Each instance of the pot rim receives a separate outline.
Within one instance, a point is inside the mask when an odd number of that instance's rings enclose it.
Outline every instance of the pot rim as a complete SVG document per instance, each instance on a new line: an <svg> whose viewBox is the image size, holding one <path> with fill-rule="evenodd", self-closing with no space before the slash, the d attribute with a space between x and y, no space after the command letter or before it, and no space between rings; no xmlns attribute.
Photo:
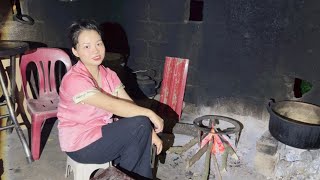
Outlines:
<svg viewBox="0 0 320 180"><path fill-rule="evenodd" d="M293 100L284 100L280 101L274 102L270 104L270 108L272 112L280 117L284 120L288 122L301 124L311 126L317 127L320 126L320 123L318 124L305 122L290 118L286 116L284 116L279 113L275 110L274 111L274 106L278 104L278 103L282 103L289 102L302 104L309 105L316 107L320 109L320 106L319 106L315 104L305 102L301 101Z"/></svg>

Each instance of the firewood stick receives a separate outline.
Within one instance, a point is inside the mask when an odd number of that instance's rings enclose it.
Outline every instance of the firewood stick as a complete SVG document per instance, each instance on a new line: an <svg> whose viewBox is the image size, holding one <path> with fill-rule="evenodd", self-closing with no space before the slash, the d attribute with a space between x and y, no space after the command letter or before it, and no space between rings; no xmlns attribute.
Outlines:
<svg viewBox="0 0 320 180"><path fill-rule="evenodd" d="M198 161L201 157L206 151L208 148L208 144L207 144L199 150L191 159L187 160L187 167L185 168L188 168L193 165L196 161Z"/></svg>
<svg viewBox="0 0 320 180"><path fill-rule="evenodd" d="M202 180L207 180L209 179L210 169L211 156L211 152L213 144L211 140L209 143L209 145L206 153L205 162L205 167L204 172L202 178Z"/></svg>
<svg viewBox="0 0 320 180"><path fill-rule="evenodd" d="M227 160L229 155L231 155L232 158L236 160L240 160L239 159L233 148L228 144L227 143L223 143L223 144L225 148L225 150L223 154L222 155L221 161L222 163L221 168L222 166L222 172L226 172L227 171L226 167L227 169Z"/></svg>
<svg viewBox="0 0 320 180"><path fill-rule="evenodd" d="M221 169L223 170L221 170L224 174L227 170L226 171L227 165L227 161L229 153L229 149L230 147L225 146L225 151L223 153L221 157L221 163L222 161L221 165ZM223 144L225 145L225 143Z"/></svg>
<svg viewBox="0 0 320 180"><path fill-rule="evenodd" d="M216 175L218 180L222 180L222 178L219 167L218 162L215 155L213 153L212 157L214 164Z"/></svg>
<svg viewBox="0 0 320 180"><path fill-rule="evenodd" d="M186 144L182 146L176 147L171 147L167 150L171 153L181 154L187 151L188 150L197 143L197 137L195 137L195 138L191 140Z"/></svg>
<svg viewBox="0 0 320 180"><path fill-rule="evenodd" d="M198 145L200 148L202 139L203 132L200 130L198 130Z"/></svg>

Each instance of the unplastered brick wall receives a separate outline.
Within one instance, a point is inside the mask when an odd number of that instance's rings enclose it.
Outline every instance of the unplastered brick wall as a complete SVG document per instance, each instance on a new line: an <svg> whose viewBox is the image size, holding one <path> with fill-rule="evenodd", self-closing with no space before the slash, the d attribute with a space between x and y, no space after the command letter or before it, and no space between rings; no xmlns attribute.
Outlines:
<svg viewBox="0 0 320 180"><path fill-rule="evenodd" d="M127 14L131 13L131 16L126 16L129 23L124 23L124 27L127 31L128 35L128 39L130 46L130 56L128 61L128 65L135 70L142 69L155 69L157 72L156 79L160 80L162 76L162 73L165 56L171 56L191 59L193 60L198 59L197 55L201 28L201 23L189 23L189 11L190 1L181 0L173 1L166 0L164 1L144 1L128 3L130 5L130 9L125 9L123 14ZM193 64L190 64L189 72L191 71L188 78L192 78Z"/></svg>
<svg viewBox="0 0 320 180"><path fill-rule="evenodd" d="M319 41L314 41L319 35L317 20L319 15L318 2L314 0L308 2L296 0L290 2L282 1L273 2L269 1L260 2L250 1L203 1L202 20L198 21L190 20L191 0L161 1L152 0L130 1L110 1L96 0L95 2L80 0L69 3L58 1L24 0L22 8L29 15L35 19L35 24L31 26L20 24L14 21L8 16L2 15L1 28L1 38L9 39L13 38L41 42L49 46L69 48L66 36L66 29L72 21L81 18L95 19L99 23L111 22L119 24L123 29L129 47L128 66L134 70L145 69L152 69L157 71L155 77L158 82L161 80L165 56L181 57L190 59L185 96L184 100L199 105L210 105L221 99L241 98L263 106L271 98L281 100L290 98L292 93L290 87L296 77L312 83L314 88L299 100L320 104L319 81L318 73L320 65L318 59ZM6 12L11 12L9 6Z"/></svg>
<svg viewBox="0 0 320 180"><path fill-rule="evenodd" d="M203 1L203 20L199 22L189 21L190 1L146 1L124 3L127 8L123 8L123 24L128 36L128 41L130 45L130 55L128 65L134 69L142 69L155 68L161 73L165 55L190 58L190 63L185 100L198 104L210 104L218 98L239 97L264 104L268 98L285 99L291 95L287 84L293 83L295 76L310 81L315 84L319 84L319 80L316 74L319 66L310 65L314 63L319 64L315 55L317 46L310 41L318 36L314 33L308 33L305 37L303 34L310 31L300 18L307 17L314 30L318 22L313 18L316 14L316 1L306 3L297 0L289 3L283 2L271 2L225 1ZM307 99L320 103L320 97ZM306 43L311 46L307 51L303 50ZM312 96L318 94L313 92ZM288 82L289 78L293 82Z"/></svg>

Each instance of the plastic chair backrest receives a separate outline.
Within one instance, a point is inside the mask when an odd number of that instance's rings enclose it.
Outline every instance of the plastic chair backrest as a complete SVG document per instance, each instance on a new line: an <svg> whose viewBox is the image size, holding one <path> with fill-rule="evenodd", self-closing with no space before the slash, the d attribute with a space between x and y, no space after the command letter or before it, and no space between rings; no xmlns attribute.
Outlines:
<svg viewBox="0 0 320 180"><path fill-rule="evenodd" d="M32 62L35 63L37 69L39 82L39 97L43 97L48 94L57 93L56 85L55 66L57 61L61 61L66 67L67 72L71 68L72 64L70 58L68 54L62 50L57 48L39 48L35 50L27 52L26 54L22 55L21 60L20 66L22 81L23 90L27 99L29 99L29 96L27 92L27 77L26 72L28 64Z"/></svg>
<svg viewBox="0 0 320 180"><path fill-rule="evenodd" d="M177 113L179 120L180 120L182 109L184 95L187 77L187 76L189 61L188 59L184 59L175 57L166 57L164 66L162 83L161 85L160 98L160 102L169 106Z"/></svg>

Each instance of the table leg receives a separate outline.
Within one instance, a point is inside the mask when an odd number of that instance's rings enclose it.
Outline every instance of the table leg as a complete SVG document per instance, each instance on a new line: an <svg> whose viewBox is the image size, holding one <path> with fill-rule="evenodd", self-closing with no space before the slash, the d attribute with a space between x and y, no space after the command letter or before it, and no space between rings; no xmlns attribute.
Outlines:
<svg viewBox="0 0 320 180"><path fill-rule="evenodd" d="M12 100L9 95L8 92L8 91L5 85L3 75L2 77L2 73L0 73L0 81L3 93L3 96L4 94L6 100L9 113L10 117L8 120L11 119L11 121L15 124L15 128L19 138L23 146L26 156L28 163L31 163L33 160L30 150L25 137L20 126L19 127L19 123L17 120L15 115L15 111L14 106Z"/></svg>
<svg viewBox="0 0 320 180"><path fill-rule="evenodd" d="M16 103L15 96L16 80L16 56L10 56L10 68L11 72L9 73L11 73L9 77L10 77L11 89L11 91L10 96L13 104L12 105L14 106L12 106L15 113L15 101ZM13 124L12 120L9 117L6 124L8 126ZM11 134L13 130L13 128L10 128L6 130L7 134Z"/></svg>
<svg viewBox="0 0 320 180"><path fill-rule="evenodd" d="M10 58L11 74L10 78L11 86L11 98L13 103L13 107L15 111L15 104L16 100L15 98L16 82L16 58L15 56L11 56Z"/></svg>

